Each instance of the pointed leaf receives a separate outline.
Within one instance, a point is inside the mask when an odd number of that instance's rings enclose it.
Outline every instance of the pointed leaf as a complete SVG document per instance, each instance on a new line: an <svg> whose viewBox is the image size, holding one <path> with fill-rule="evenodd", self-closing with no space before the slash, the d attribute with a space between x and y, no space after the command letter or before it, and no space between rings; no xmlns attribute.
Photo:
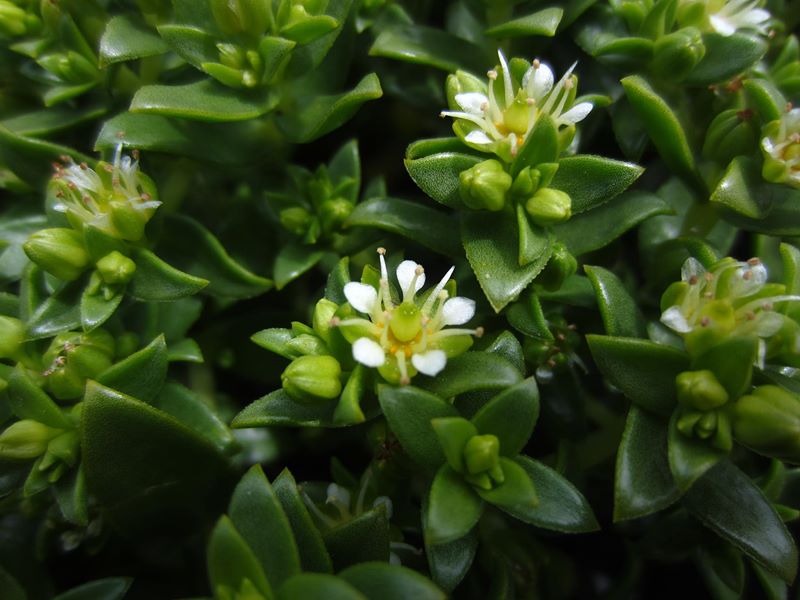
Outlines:
<svg viewBox="0 0 800 600"><path fill-rule="evenodd" d="M637 180L645 169L632 163L618 161L594 155L578 155L562 158L558 163L559 167L550 186L568 193L572 200L572 213L576 215L597 207L607 202L622 192Z"/></svg>
<svg viewBox="0 0 800 600"><path fill-rule="evenodd" d="M50 337L62 332L78 328L81 322L80 307L80 300L84 285L84 279L74 281L64 284L38 306L27 322L28 334L30 338L37 339L45 337Z"/></svg>
<svg viewBox="0 0 800 600"><path fill-rule="evenodd" d="M522 381L522 375L514 365L500 355L486 352L467 352L448 361L446 368L435 377L424 382L424 389L434 393L443 398L449 398L472 391L501 389Z"/></svg>
<svg viewBox="0 0 800 600"><path fill-rule="evenodd" d="M368 600L358 590L337 576L312 573L303 573L289 578L278 591L277 596L278 600L294 600L302 598L304 600Z"/></svg>
<svg viewBox="0 0 800 600"><path fill-rule="evenodd" d="M595 290L600 311L607 334L611 336L634 338L646 338L647 334L645 321L644 317L635 301L617 276L611 272L601 267L594 267L586 265L584 269Z"/></svg>
<svg viewBox="0 0 800 600"><path fill-rule="evenodd" d="M380 506L374 509L364 513L345 523L324 533L324 541L332 560L334 569L338 571L351 565L371 561L388 561L390 552L390 534L389 521L384 507Z"/></svg>
<svg viewBox="0 0 800 600"><path fill-rule="evenodd" d="M712 447L709 441L702 440L694 437L690 438L679 431L676 425L679 414L677 410L668 424L668 455L670 468L676 485L680 491L684 492L692 487L694 483L715 465L726 457L728 452Z"/></svg>
<svg viewBox="0 0 800 600"><path fill-rule="evenodd" d="M405 567L373 562L352 566L338 575L363 593L367 598L387 600L406 600L412 598L416 600L445 600L446 595L429 580L417 572Z"/></svg>
<svg viewBox="0 0 800 600"><path fill-rule="evenodd" d="M40 388L31 379L23 367L19 365L14 370L9 378L7 387L9 408L20 419L30 419L57 429L68 429L72 427L70 422L53 400Z"/></svg>
<svg viewBox="0 0 800 600"><path fill-rule="evenodd" d="M464 208L459 191L459 174L485 159L469 153L469 149L461 143L458 138L440 138L442 139L421 140L410 145L406 152L405 166L410 176L421 190L437 202L453 208Z"/></svg>
<svg viewBox="0 0 800 600"><path fill-rule="evenodd" d="M376 56L433 67L448 72L454 72L461 69L477 72L485 70L489 61L484 50L475 44L442 30L415 24L397 26L381 31L369 51L370 56Z"/></svg>
<svg viewBox="0 0 800 600"><path fill-rule="evenodd" d="M427 503L426 525L424 533L427 544L441 544L448 543L461 538L468 534L477 523L483 512L483 502L472 486L465 482L462 475L453 470L449 465L443 465L436 474L431 485Z"/></svg>
<svg viewBox="0 0 800 600"><path fill-rule="evenodd" d="M149 403L155 399L162 387L166 378L168 364L167 349L164 337L159 335L146 347L132 354L103 372L97 379L99 383L127 395Z"/></svg>
<svg viewBox="0 0 800 600"><path fill-rule="evenodd" d="M490 434L496 436L500 443L500 454L507 457L515 457L524 448L533 432L539 413L539 393L535 378L531 377L516 385L505 390L484 405L471 420L481 435Z"/></svg>
<svg viewBox="0 0 800 600"><path fill-rule="evenodd" d="M207 553L207 564L210 581L213 589L226 588L233 592L239 590L246 579L250 582L266 600L273 598L271 588L252 550L236 529L228 516L222 515L212 531L208 544Z"/></svg>
<svg viewBox="0 0 800 600"><path fill-rule="evenodd" d="M158 34L132 15L119 15L110 19L106 25L100 42L99 55L99 63L102 68L114 63L162 54L169 50L169 46Z"/></svg>
<svg viewBox="0 0 800 600"><path fill-rule="evenodd" d="M208 285L209 281L188 274L176 269L165 262L148 250L140 248L134 250L132 257L137 267L127 289L128 293L136 299L153 302L170 301L193 295Z"/></svg>
<svg viewBox="0 0 800 600"><path fill-rule="evenodd" d="M490 36L497 37L542 36L549 37L553 37L555 34L564 12L562 8L546 8L533 13L506 22L486 30L486 34Z"/></svg>

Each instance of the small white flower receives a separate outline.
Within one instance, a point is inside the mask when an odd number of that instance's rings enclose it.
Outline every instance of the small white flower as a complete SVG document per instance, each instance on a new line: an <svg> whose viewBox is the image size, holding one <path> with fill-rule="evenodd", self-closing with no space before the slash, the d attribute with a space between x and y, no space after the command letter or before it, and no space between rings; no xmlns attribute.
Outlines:
<svg viewBox="0 0 800 600"><path fill-rule="evenodd" d="M465 92L454 95L455 102L461 110L442 111L440 116L454 118L475 127L464 136L465 143L483 151L494 152L506 160L513 158L528 136L539 118L544 114L551 115L557 127L573 125L584 119L594 107L590 102L581 102L571 106L575 79L572 74L577 63L573 64L556 84L551 68L538 60L534 60L519 82L513 80L504 55L498 50L499 70L488 71L488 84L483 92ZM495 82L499 77L502 84L500 94L495 93Z"/></svg>
<svg viewBox="0 0 800 600"><path fill-rule="evenodd" d="M422 266L411 260L402 261L395 272L402 299L399 304L393 303L383 249L379 249L381 276L378 290L367 284L352 282L345 285L344 293L351 307L369 317L333 321L346 337L351 336L353 358L363 365L378 369L387 381L407 384L416 371L433 377L445 368L448 356L453 356L465 351L471 343L470 336L482 334L482 329L444 329L449 325L463 325L473 318L475 311L475 301L457 296L450 299L445 288L453 272L452 267L422 301L416 298L425 283L425 273Z"/></svg>
<svg viewBox="0 0 800 600"><path fill-rule="evenodd" d="M726 37L741 29L752 29L763 35L767 34L767 23L771 16L769 12L759 7L759 0L710 0L707 5L709 22L714 31Z"/></svg>
<svg viewBox="0 0 800 600"><path fill-rule="evenodd" d="M779 120L767 124L764 129L765 136L761 141L761 146L765 161L763 170L763 174L766 179L777 183L784 183L800 189L800 108L789 108Z"/></svg>

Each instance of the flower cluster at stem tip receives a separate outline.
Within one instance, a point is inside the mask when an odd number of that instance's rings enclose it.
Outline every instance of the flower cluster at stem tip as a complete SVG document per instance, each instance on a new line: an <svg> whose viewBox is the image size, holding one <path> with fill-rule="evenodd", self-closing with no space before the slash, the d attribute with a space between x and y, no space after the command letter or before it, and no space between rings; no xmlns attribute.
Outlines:
<svg viewBox="0 0 800 600"><path fill-rule="evenodd" d="M422 295L418 295L426 280L424 268L412 260L404 260L397 267L396 274L401 293L398 303L393 299L385 259L385 249L379 247L381 274L378 289L366 283L354 282L347 283L344 288L345 297L354 310L367 315L368 319L357 317L344 319L334 318L331 324L338 327L352 345L352 353L354 360L368 367L377 368L386 381L406 385L417 372L433 377L444 369L448 358L465 352L472 345L472 336L480 337L484 329L444 328L453 325L464 325L475 315L475 301L464 297L451 297L445 288L454 270L450 269L435 287Z"/></svg>
<svg viewBox="0 0 800 600"><path fill-rule="evenodd" d="M462 110L447 110L440 113L441 117L451 117L455 119L454 130L466 144L481 151L492 152L509 162L514 158L542 115L550 115L557 126L573 126L585 118L594 106L589 102L579 102L574 105L577 79L572 75L577 62L572 65L558 82L554 84L554 75L550 67L536 59L526 69L520 81L515 78L502 52L498 50L499 68L488 71L488 84L466 73L458 72L454 77L462 91L454 95L454 104Z"/></svg>
<svg viewBox="0 0 800 600"><path fill-rule="evenodd" d="M759 0L706 0L703 4L694 0L683 0L680 10L692 5L705 4L704 8L708 21L708 28L724 36L731 36L739 29L753 29L763 35L767 35L767 22L771 17L769 12L759 7Z"/></svg>
<svg viewBox="0 0 800 600"><path fill-rule="evenodd" d="M784 183L796 188L800 188L800 108L793 108L791 103L780 119L767 124L764 129L765 136L761 141L761 147L764 158L764 164L762 172L765 179L777 183Z"/></svg>

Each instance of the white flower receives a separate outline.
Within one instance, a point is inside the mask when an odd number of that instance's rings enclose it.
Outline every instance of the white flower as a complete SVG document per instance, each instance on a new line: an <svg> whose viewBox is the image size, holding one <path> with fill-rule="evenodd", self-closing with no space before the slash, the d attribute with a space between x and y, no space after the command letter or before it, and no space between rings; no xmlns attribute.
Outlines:
<svg viewBox="0 0 800 600"><path fill-rule="evenodd" d="M455 95L455 102L461 110L442 111L440 116L454 118L471 124L474 128L463 137L465 143L480 150L494 152L506 160L513 158L527 138L539 118L544 114L550 114L558 127L574 124L584 119L594 107L590 102L582 102L573 105L575 80L572 74L577 63L573 64L555 85L553 71L545 64L535 59L519 82L513 79L504 55L498 50L500 64L499 71L491 69L488 73L489 83L484 86L485 92L464 92ZM495 90L498 76L502 84L499 95Z"/></svg>
<svg viewBox="0 0 800 600"><path fill-rule="evenodd" d="M680 334L688 334L704 328L715 328L723 334L754 335L761 339L761 355L766 350L763 340L776 334L790 317L774 310L777 303L800 301L800 296L782 294L770 296L759 295L767 282L767 269L757 257L743 263L729 258L721 261L709 272L695 258L688 258L682 268L682 282L673 285L678 292L675 303L664 310L660 318L661 322ZM665 295L671 294L669 288Z"/></svg>
<svg viewBox="0 0 800 600"><path fill-rule="evenodd" d="M782 116L780 120L767 124L764 129L765 136L761 141L761 147L765 159L763 173L765 179L778 183L784 183L800 189L800 108L790 108Z"/></svg>
<svg viewBox="0 0 800 600"><path fill-rule="evenodd" d="M724 36L729 36L741 29L753 29L763 35L767 35L767 22L770 18L770 12L758 7L760 0L710 0L707 5L710 24L714 31Z"/></svg>
<svg viewBox="0 0 800 600"><path fill-rule="evenodd" d="M378 290L368 284L352 282L345 285L344 292L348 302L356 311L366 314L369 318L334 319L334 323L352 343L353 359L366 366L379 369L384 379L406 385L417 372L434 377L445 368L448 357L463 353L471 344L471 335L482 335L482 328L474 329L444 328L451 325L464 325L475 315L475 301L462 297L449 297L445 288L455 268L451 268L429 293L417 299L417 295L425 283L425 273L422 266L410 260L405 260L397 267L396 274L402 298L397 304L393 301L382 247L379 251L381 268L381 276Z"/></svg>
<svg viewBox="0 0 800 600"><path fill-rule="evenodd" d="M154 199L155 187L152 181L138 169L138 160L132 160L130 156L122 155L122 144L116 148L113 164L99 162L97 172L85 163L76 164L70 157L63 157L64 164L55 164L55 171L51 184L54 189L55 202L52 206L54 210L65 213L71 222L80 229L83 223L88 223L113 235L132 240L138 239L137 235L161 203Z"/></svg>

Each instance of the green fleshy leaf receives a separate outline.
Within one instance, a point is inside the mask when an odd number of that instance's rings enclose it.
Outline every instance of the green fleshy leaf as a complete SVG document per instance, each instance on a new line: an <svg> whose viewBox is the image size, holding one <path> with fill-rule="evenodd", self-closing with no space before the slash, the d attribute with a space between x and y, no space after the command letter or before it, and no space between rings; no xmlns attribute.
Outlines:
<svg viewBox="0 0 800 600"><path fill-rule="evenodd" d="M299 553L301 568L304 572L311 571L323 573L331 573L333 569L331 559L326 548L321 534L314 524L302 499L294 478L288 470L284 469L272 483L272 487L276 497L280 503L292 529Z"/></svg>
<svg viewBox="0 0 800 600"><path fill-rule="evenodd" d="M793 582L797 569L798 555L794 540L767 499L754 483L740 470L728 461L723 461L701 478L686 495L684 501L686 508L707 527L744 552L752 559L789 583Z"/></svg>
<svg viewBox="0 0 800 600"><path fill-rule="evenodd" d="M107 321L114 313L120 304L124 296L124 292L120 291L107 300L102 293L98 293L90 294L87 287L83 292L80 299L80 313L81 325L85 331L90 331L98 327Z"/></svg>
<svg viewBox="0 0 800 600"><path fill-rule="evenodd" d="M233 420L231 424L232 428L242 428L272 426L333 427L341 427L351 424L335 422L334 415L337 404L334 400L326 401L319 404L302 404L292 399L283 389L278 389L253 402L242 410ZM370 410L366 416L371 419L375 414L375 410Z"/></svg>
<svg viewBox="0 0 800 600"><path fill-rule="evenodd" d="M287 343L295 336L290 329L274 328L263 330L254 334L251 338L253 342L266 349L290 360L295 358L300 355L294 350L287 347Z"/></svg>
<svg viewBox="0 0 800 600"><path fill-rule="evenodd" d="M275 261L274 274L275 285L277 290L281 290L292 281L296 279L306 272L319 262L325 254L313 246L304 245L297 243L290 243L283 246L276 257Z"/></svg>
<svg viewBox="0 0 800 600"><path fill-rule="evenodd" d="M445 600L446 595L424 576L406 567L389 565L384 563L367 563L353 566L340 573L339 577L350 583L360 591L368 598L380 598L384 600L406 600L412 598L416 600Z"/></svg>
<svg viewBox="0 0 800 600"><path fill-rule="evenodd" d="M277 589L285 579L300 572L300 559L289 521L280 504L260 465L253 465L237 484L232 495L228 510L231 521L252 551L270 584Z"/></svg>
<svg viewBox="0 0 800 600"><path fill-rule="evenodd" d="M539 393L535 378L531 377L499 394L482 407L471 420L481 435L490 434L496 436L500 443L500 454L507 457L513 457L520 453L527 443L533 431L539 415Z"/></svg>
<svg viewBox="0 0 800 600"><path fill-rule="evenodd" d="M758 193L754 193L761 183L761 176L755 162L746 157L736 157L730 163L722 178L712 194L710 201L742 216L753 219L763 219L768 211L768 198Z"/></svg>
<svg viewBox="0 0 800 600"><path fill-rule="evenodd" d="M392 198L374 198L357 205L345 222L345 227L359 226L382 230L397 234L421 244L445 256L454 256L460 253L460 242L457 232L452 226L452 216L418 203Z"/></svg>
<svg viewBox="0 0 800 600"><path fill-rule="evenodd" d="M605 377L618 388L635 404L644 409L659 415L669 417L677 404L676 376L689 368L689 360L686 354L670 347L639 339L588 335L587 341L596 364Z"/></svg>
<svg viewBox="0 0 800 600"><path fill-rule="evenodd" d="M406 153L405 166L412 179L426 194L436 201L452 208L464 208L459 191L459 174L485 159L469 153L467 147L462 144L458 138L440 138L415 142L409 146Z"/></svg>
<svg viewBox="0 0 800 600"><path fill-rule="evenodd" d="M372 383L371 372L367 367L358 363L351 373L343 390L333 416L333 421L344 425L365 422L366 418L360 404Z"/></svg>
<svg viewBox="0 0 800 600"><path fill-rule="evenodd" d="M30 419L57 429L72 429L70 422L51 398L31 380L29 376L22 366L17 366L8 379L8 400L9 406L14 415L21 419Z"/></svg>
<svg viewBox="0 0 800 600"><path fill-rule="evenodd" d="M142 402L89 380L83 402L81 434L81 451L88 489L112 523L126 531L140 533L154 528L154 516L159 515L158 527L163 528L162 519L168 514L174 527L198 517L207 501L211 500L222 476L226 474L227 466L219 452L211 443L169 415Z"/></svg>
<svg viewBox="0 0 800 600"><path fill-rule="evenodd" d="M523 377L514 365L504 358L498 355L485 352L468 352L449 360L445 369L433 378L429 378L424 384L420 381L420 386L442 398L451 398L466 392L501 389L520 382Z"/></svg>
<svg viewBox="0 0 800 600"><path fill-rule="evenodd" d="M345 285L350 282L349 265L349 257L343 257L336 265L329 275L326 283L325 292L325 298L339 305L343 304L347 301L343 291Z"/></svg>
<svg viewBox="0 0 800 600"><path fill-rule="evenodd" d="M158 33L164 42L182 58L200 70L203 63L219 61L219 51L216 47L216 41L214 36L200 28L182 25L170 24L158 25Z"/></svg>
<svg viewBox="0 0 800 600"><path fill-rule="evenodd" d="M668 453L670 468L678 489L684 492L692 487L694 483L716 464L727 456L728 452L710 446L710 442L686 436L677 429L678 412L676 411L669 423L668 436Z"/></svg>
<svg viewBox="0 0 800 600"><path fill-rule="evenodd" d="M427 544L441 544L448 543L461 538L468 534L477 523L483 512L483 502L471 485L465 482L462 475L453 470L449 465L443 465L436 474L432 483L427 503L426 527L424 533Z"/></svg>
<svg viewBox="0 0 800 600"><path fill-rule="evenodd" d="M748 106L753 106L762 122L767 123L781 118L785 111L786 103L786 99L784 96L773 83L766 79L747 78L743 83L743 88L748 102Z"/></svg>
<svg viewBox="0 0 800 600"><path fill-rule="evenodd" d="M476 489L477 493L483 500L500 508L513 516L522 520L527 520L529 514L538 504L538 498L534 484L524 468L509 458L501 457L499 462L504 474L503 482L494 486L491 490Z"/></svg>
<svg viewBox="0 0 800 600"><path fill-rule="evenodd" d="M543 308L538 294L529 294L528 297L513 304L507 309L506 314L509 324L522 334L528 336L550 341L554 341L555 339L550 329L548 321L544 314Z"/></svg>
<svg viewBox="0 0 800 600"><path fill-rule="evenodd" d="M133 15L119 15L110 19L106 25L100 42L99 53L99 62L101 68L114 63L163 54L169 50L169 45L160 36Z"/></svg>
<svg viewBox="0 0 800 600"><path fill-rule="evenodd" d="M514 461L524 469L533 483L538 497L538 505L524 513L520 512L512 515L517 518L541 528L568 533L578 533L598 530L599 526L589 504L584 497L572 483L552 469L541 463L524 456L519 456Z"/></svg>
<svg viewBox="0 0 800 600"><path fill-rule="evenodd" d="M187 427L202 436L222 452L229 453L235 442L232 434L208 404L194 392L188 388L175 382L167 382L163 387L157 397L148 403L170 415Z"/></svg>
<svg viewBox="0 0 800 600"><path fill-rule="evenodd" d="M3 219L0 225L0 282L16 281L22 278L24 270L30 263L21 246L33 232L46 228L47 222L45 215L26 215L16 218Z"/></svg>
<svg viewBox="0 0 800 600"><path fill-rule="evenodd" d="M705 53L702 59L692 70L684 82L690 84L705 85L723 82L745 71L756 63L767 53L768 43L758 35L736 32L730 35L724 35L714 32L708 32L703 35L703 44L705 48Z"/></svg>
<svg viewBox="0 0 800 600"><path fill-rule="evenodd" d="M88 512L88 500L83 469L80 465L69 474L61 477L52 487L55 498L62 515L66 521L83 527L87 526L89 521Z"/></svg>
<svg viewBox="0 0 800 600"><path fill-rule="evenodd" d="M484 70L490 65L492 60L482 48L468 41L441 30L415 24L398 26L384 30L378 36L369 51L370 56L388 58L432 67L448 72L454 72L460 69L476 72Z"/></svg>
<svg viewBox="0 0 800 600"><path fill-rule="evenodd" d="M461 229L462 240L470 265L495 312L499 312L509 303L518 297L530 283L544 268L552 253L552 237L548 235L537 239L539 247L538 259L522 267L519 267L516 219L510 211L489 214L475 211L464 214Z"/></svg>
<svg viewBox="0 0 800 600"><path fill-rule="evenodd" d="M496 354L510 362L524 377L525 371L525 361L522 346L515 336L509 331L503 331L492 341L484 349L485 352Z"/></svg>
<svg viewBox="0 0 800 600"><path fill-rule="evenodd" d="M598 305L607 335L612 336L634 338L647 338L647 333L645 319L635 301L617 276L610 271L601 267L596 267L585 265L584 269L595 290Z"/></svg>
<svg viewBox="0 0 800 600"><path fill-rule="evenodd" d="M780 243L779 250L781 256L784 274L784 282L787 294L800 294L800 249L788 243Z"/></svg>
<svg viewBox="0 0 800 600"><path fill-rule="evenodd" d="M380 98L383 93L376 73L370 73L359 81L355 88L342 94L328 95L307 95L304 102L299 102L292 111L282 115L277 119L279 127L283 130L289 140L295 143L306 143L314 140L334 130L350 119L364 102Z"/></svg>
<svg viewBox="0 0 800 600"><path fill-rule="evenodd" d="M622 521L642 517L663 509L671 505L680 497L681 493L676 486L671 472L667 455L667 423L661 418L653 415L635 406L631 405L617 455L614 490L614 521Z"/></svg>
<svg viewBox="0 0 800 600"><path fill-rule="evenodd" d="M132 579L121 577L110 577L92 581L73 588L53 598L53 600L122 600L127 593L133 581Z"/></svg>
<svg viewBox="0 0 800 600"><path fill-rule="evenodd" d="M324 533L324 541L332 560L335 571L360 563L371 561L388 561L390 550L390 535L389 522L384 506L379 506Z"/></svg>
<svg viewBox="0 0 800 600"><path fill-rule="evenodd" d="M185 338L174 343L169 344L168 349L168 358L169 362L178 362L203 363L204 359L201 348L195 340L189 338Z"/></svg>
<svg viewBox="0 0 800 600"><path fill-rule="evenodd" d="M355 588L340 578L332 575L313 573L303 573L287 579L278 591L277 596L278 600L295 600L301 598L305 600L366 600L364 596Z"/></svg>
<svg viewBox="0 0 800 600"><path fill-rule="evenodd" d="M277 103L277 98L270 89L254 93L242 92L224 86L213 80L205 78L194 83L178 85L146 85L138 89L131 102L130 109L133 112L156 114L194 120L218 122L223 121L239 121L256 118L273 110Z"/></svg>
<svg viewBox="0 0 800 600"><path fill-rule="evenodd" d="M0 124L19 136L40 137L47 137L100 118L108 111L104 106L90 106L84 108L62 107L53 107L41 110L35 110L2 120Z"/></svg>
<svg viewBox="0 0 800 600"><path fill-rule="evenodd" d="M621 79L628 99L636 112L642 120L650 137L660 154L671 170L693 179L695 175L695 161L684 129L674 112L667 103L651 86L644 78L636 75Z"/></svg>
<svg viewBox="0 0 800 600"><path fill-rule="evenodd" d="M425 550L432 579L438 585L447 592L451 593L466 575L473 563L478 547L478 537L474 529L470 533L463 537L448 543L432 545L426 541ZM427 519L427 511L423 510L423 519ZM423 529L427 528L423 522Z"/></svg>
<svg viewBox="0 0 800 600"><path fill-rule="evenodd" d="M207 550L207 566L212 589L217 590L221 588L234 592L241 589L243 582L249 581L265 599L273 598L271 587L252 550L227 516L222 515L213 530L209 539Z"/></svg>
<svg viewBox="0 0 800 600"><path fill-rule="evenodd" d="M634 164L591 155L578 155L561 159L550 187L569 193L572 200L572 214L579 214L603 204L621 193L637 180L645 169Z"/></svg>
<svg viewBox="0 0 800 600"><path fill-rule="evenodd" d="M158 336L149 345L112 366L101 374L97 379L99 383L127 395L149 403L156 398L166 379L168 364L166 343L163 336Z"/></svg>
<svg viewBox="0 0 800 600"><path fill-rule="evenodd" d="M63 285L40 304L27 322L28 336L35 339L53 336L62 332L78 328L81 323L80 301L84 284L83 278Z"/></svg>
<svg viewBox="0 0 800 600"><path fill-rule="evenodd" d="M188 274L176 269L165 262L148 250L141 248L137 248L132 252L132 257L137 267L133 277L129 284L127 291L133 297L140 300L152 302L172 301L196 294L208 285L209 281Z"/></svg>
<svg viewBox="0 0 800 600"><path fill-rule="evenodd" d="M749 391L752 377L753 366L757 359L759 342L756 337L734 337L718 342L692 362L692 370L711 370L727 392L734 401Z"/></svg>
<svg viewBox="0 0 800 600"><path fill-rule="evenodd" d="M341 147L331 159L328 165L328 175L333 186L338 189L341 195L355 204L358 200L358 196L361 185L361 163L357 139L352 139Z"/></svg>
<svg viewBox="0 0 800 600"><path fill-rule="evenodd" d="M563 16L564 12L562 8L551 7L514 19L493 27L487 30L486 34L490 36L497 37L542 36L549 37L553 37Z"/></svg>
<svg viewBox="0 0 800 600"><path fill-rule="evenodd" d="M594 209L572 217L567 222L553 226L554 236L564 244L573 255L577 256L606 247L625 232L652 216L668 214L672 213L671 207L656 195L644 192L634 191L625 193Z"/></svg>
<svg viewBox="0 0 800 600"><path fill-rule="evenodd" d="M465 469L463 453L465 446L470 439L478 434L476 427L469 421L461 417L446 417L433 419L431 424L450 467L458 473L463 473Z"/></svg>
<svg viewBox="0 0 800 600"><path fill-rule="evenodd" d="M446 460L431 423L431 419L459 416L457 410L449 403L430 393L412 386L394 387L384 385L379 387L378 396L384 416L406 452L420 466L429 471L436 471ZM407 410L410 405L414 407L413 411Z"/></svg>

